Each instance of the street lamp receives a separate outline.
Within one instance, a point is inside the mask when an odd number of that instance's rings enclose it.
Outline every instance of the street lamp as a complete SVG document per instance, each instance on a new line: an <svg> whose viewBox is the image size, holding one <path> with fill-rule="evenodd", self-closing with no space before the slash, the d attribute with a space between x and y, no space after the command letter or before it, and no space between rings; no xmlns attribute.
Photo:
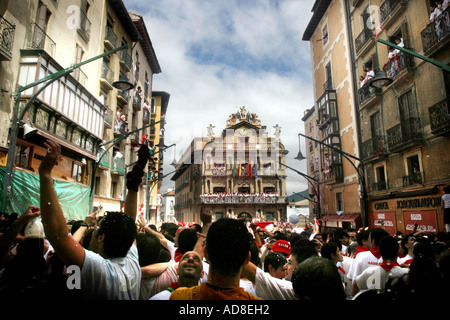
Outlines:
<svg viewBox="0 0 450 320"><path fill-rule="evenodd" d="M300 137L298 137L299 139L299 151L296 157L294 158L297 160L301 161L305 159L306 159L303 155L301 151Z"/></svg>
<svg viewBox="0 0 450 320"><path fill-rule="evenodd" d="M121 50L128 49L128 45L124 45L84 61L78 63L49 75L29 84L22 86L18 85L17 92L14 93L15 96L10 133L10 139L7 157L7 163L5 169L5 175L3 187L2 211L7 211L9 199L10 197L13 174L14 160L18 135L20 127L23 127L28 137L37 132L38 131L30 130L29 125L23 121L24 116L38 95L56 80L72 72L83 65ZM21 96L21 93L40 84L43 84L27 102L19 113Z"/></svg>
<svg viewBox="0 0 450 320"><path fill-rule="evenodd" d="M377 42L378 41L375 41L375 45L377 62L377 68L375 72L375 76L371 79L368 82L369 86L376 88L381 88L389 86L393 81L393 79L386 76L384 72L385 71L382 71L379 65L378 49ZM377 36L375 39L379 38Z"/></svg>
<svg viewBox="0 0 450 320"><path fill-rule="evenodd" d="M368 200L367 191L365 183L364 170L364 165L361 159L355 156L345 152L339 149L329 145L321 141L315 139L311 137L299 133L297 134L320 144L326 146L341 155L348 160L355 169L358 175L361 188L362 188L362 196L360 206L361 204L361 216L364 228L368 225ZM359 168L355 165L353 161L350 160L350 158L359 161Z"/></svg>

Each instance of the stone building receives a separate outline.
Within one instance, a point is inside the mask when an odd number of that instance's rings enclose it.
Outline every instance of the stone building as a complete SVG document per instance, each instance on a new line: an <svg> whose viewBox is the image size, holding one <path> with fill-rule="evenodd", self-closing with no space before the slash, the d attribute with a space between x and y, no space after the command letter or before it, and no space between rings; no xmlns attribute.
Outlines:
<svg viewBox="0 0 450 320"><path fill-rule="evenodd" d="M199 214L204 213L212 215L214 220L223 217L241 217L263 221L280 221L286 219L286 170L280 163L285 164L285 156L288 152L281 142L279 125L274 126L274 135L270 137L268 131L256 114L247 111L245 107L240 107L240 111L230 115L226 122L226 127L219 135L215 135L213 126L208 127L208 136L194 138L189 147L177 163L177 171L171 178L175 183L175 212L177 220L186 222L199 221Z"/></svg>

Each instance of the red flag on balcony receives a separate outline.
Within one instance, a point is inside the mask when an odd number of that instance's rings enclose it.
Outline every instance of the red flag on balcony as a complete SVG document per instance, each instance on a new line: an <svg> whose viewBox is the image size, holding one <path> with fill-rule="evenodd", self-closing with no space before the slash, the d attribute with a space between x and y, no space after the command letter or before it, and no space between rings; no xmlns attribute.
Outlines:
<svg viewBox="0 0 450 320"><path fill-rule="evenodd" d="M250 178L252 178L252 168L250 163L248 163L247 168L247 173Z"/></svg>

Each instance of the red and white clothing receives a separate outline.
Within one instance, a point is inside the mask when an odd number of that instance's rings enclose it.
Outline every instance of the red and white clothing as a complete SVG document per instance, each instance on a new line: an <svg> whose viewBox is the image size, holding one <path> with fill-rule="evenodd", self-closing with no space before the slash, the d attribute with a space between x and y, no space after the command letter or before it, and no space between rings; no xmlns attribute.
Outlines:
<svg viewBox="0 0 450 320"><path fill-rule="evenodd" d="M408 273L410 268L403 268L399 266L396 262L392 262L388 263L383 261L379 266L371 266L364 270L361 274L356 277L355 281L360 291L363 292L369 290L377 290L380 292L384 292L387 282L392 278L399 278Z"/></svg>
<svg viewBox="0 0 450 320"><path fill-rule="evenodd" d="M400 265L405 264L410 265L413 259L413 257L411 255L407 254L406 256L402 258L398 258L397 261Z"/></svg>
<svg viewBox="0 0 450 320"><path fill-rule="evenodd" d="M368 251L360 252L354 259L347 276L350 279L354 281L364 270L371 266L376 266L382 263L382 258L379 252L378 247L374 247L372 250Z"/></svg>

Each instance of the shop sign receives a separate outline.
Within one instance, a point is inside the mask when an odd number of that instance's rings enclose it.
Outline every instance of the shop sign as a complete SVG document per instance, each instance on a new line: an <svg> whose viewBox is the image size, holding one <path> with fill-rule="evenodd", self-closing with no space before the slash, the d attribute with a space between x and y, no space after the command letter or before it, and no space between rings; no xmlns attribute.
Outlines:
<svg viewBox="0 0 450 320"><path fill-rule="evenodd" d="M405 212L403 213L406 232L409 233L414 231L417 225L416 231L423 231L427 233L436 233L437 231L436 211L415 211L411 212Z"/></svg>

